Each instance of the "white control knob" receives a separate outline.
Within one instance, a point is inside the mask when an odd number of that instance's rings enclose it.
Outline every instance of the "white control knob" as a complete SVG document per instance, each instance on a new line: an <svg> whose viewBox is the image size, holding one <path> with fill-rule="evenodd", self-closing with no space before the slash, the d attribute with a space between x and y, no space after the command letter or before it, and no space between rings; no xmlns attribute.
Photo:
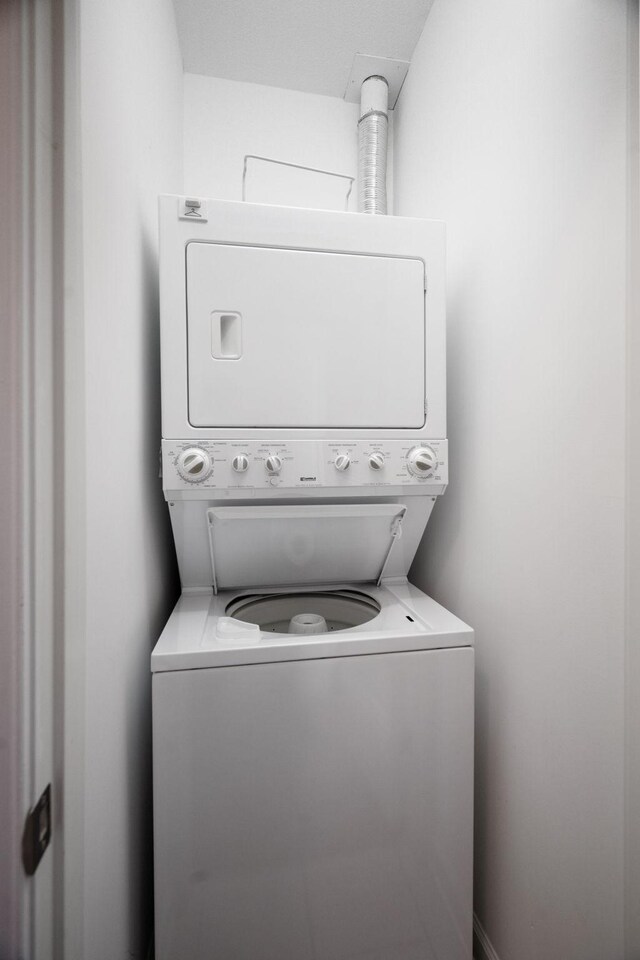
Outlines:
<svg viewBox="0 0 640 960"><path fill-rule="evenodd" d="M336 458L334 462L335 468L339 471L344 471L348 469L350 465L350 457L346 454L339 454Z"/></svg>
<svg viewBox="0 0 640 960"><path fill-rule="evenodd" d="M212 472L213 466L209 455L203 450L199 448L189 448L180 454L176 463L177 469L181 477L187 482L196 483L204 481Z"/></svg>
<svg viewBox="0 0 640 960"><path fill-rule="evenodd" d="M276 475L280 473L282 468L282 461L280 457L276 455L270 455L267 459L265 464L267 472L271 475Z"/></svg>
<svg viewBox="0 0 640 960"><path fill-rule="evenodd" d="M377 471L383 468L385 461L384 456L380 453L375 452L369 456L369 467L373 470Z"/></svg>
<svg viewBox="0 0 640 960"><path fill-rule="evenodd" d="M239 454L233 458L232 465L234 471L238 473L243 473L247 471L249 466L249 462L248 457L244 454Z"/></svg>
<svg viewBox="0 0 640 960"><path fill-rule="evenodd" d="M435 453L431 447L415 447L409 453L407 459L408 470L413 476L426 479L432 476L437 464L437 458Z"/></svg>

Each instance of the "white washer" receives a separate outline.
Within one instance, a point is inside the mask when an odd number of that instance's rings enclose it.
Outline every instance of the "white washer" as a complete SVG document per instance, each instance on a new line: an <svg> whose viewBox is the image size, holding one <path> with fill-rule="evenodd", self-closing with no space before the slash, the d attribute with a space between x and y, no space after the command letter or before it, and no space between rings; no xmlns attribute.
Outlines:
<svg viewBox="0 0 640 960"><path fill-rule="evenodd" d="M161 197L161 289L163 402L162 473L184 591L152 655L156 959L174 960L472 960L473 630L406 581L435 500L448 485L444 398L444 247L441 223L301 211L201 200L193 223L187 198Z"/></svg>
<svg viewBox="0 0 640 960"><path fill-rule="evenodd" d="M473 633L467 626L408 583L344 588L379 604L381 612L366 624L315 636L238 629L235 639L227 615L248 591L223 593L213 596L183 594L153 654L155 899L157 960L228 958L259 960L471 960L472 950ZM305 587L303 608L327 610L311 600Z"/></svg>
<svg viewBox="0 0 640 960"><path fill-rule="evenodd" d="M223 505L187 500L174 519L174 531L183 523L192 536L200 523L211 550L199 554L211 580L224 587L216 594L188 584L152 655L153 684L156 953L158 960L225 958L248 960L377 958L387 960L471 960L473 739L473 631L398 574L414 553L403 548L420 538L415 530L399 537L408 517L424 529L423 495L412 502L275 503ZM396 575L388 581L378 575L391 567ZM191 568L194 584L207 575ZM348 574L343 583L335 583L335 571ZM301 583L290 585L294 570Z"/></svg>

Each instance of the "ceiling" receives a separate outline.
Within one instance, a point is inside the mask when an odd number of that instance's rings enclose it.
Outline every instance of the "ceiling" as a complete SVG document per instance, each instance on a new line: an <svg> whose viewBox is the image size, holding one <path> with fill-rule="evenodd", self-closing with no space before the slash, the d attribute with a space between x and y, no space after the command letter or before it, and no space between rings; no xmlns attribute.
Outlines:
<svg viewBox="0 0 640 960"><path fill-rule="evenodd" d="M344 94L354 57L358 53L401 60L410 60L433 0L174 0L185 72L201 74L338 97Z"/></svg>

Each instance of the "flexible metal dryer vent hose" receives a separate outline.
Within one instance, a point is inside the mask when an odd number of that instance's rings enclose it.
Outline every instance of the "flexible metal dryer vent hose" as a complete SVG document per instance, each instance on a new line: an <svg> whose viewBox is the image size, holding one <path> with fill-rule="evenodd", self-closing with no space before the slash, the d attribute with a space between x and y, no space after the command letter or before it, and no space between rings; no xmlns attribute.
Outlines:
<svg viewBox="0 0 640 960"><path fill-rule="evenodd" d="M387 214L386 180L388 129L388 83L383 77L371 76L362 84L360 119L358 125L358 206L359 212L370 214Z"/></svg>

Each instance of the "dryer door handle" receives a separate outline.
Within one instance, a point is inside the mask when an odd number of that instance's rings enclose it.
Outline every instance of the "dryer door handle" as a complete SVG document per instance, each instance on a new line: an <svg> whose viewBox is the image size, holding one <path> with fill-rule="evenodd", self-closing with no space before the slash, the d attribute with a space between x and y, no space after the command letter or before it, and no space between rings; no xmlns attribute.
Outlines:
<svg viewBox="0 0 640 960"><path fill-rule="evenodd" d="M214 359L231 360L239 360L242 355L242 318L240 313L229 311L214 311L211 315L211 352Z"/></svg>

